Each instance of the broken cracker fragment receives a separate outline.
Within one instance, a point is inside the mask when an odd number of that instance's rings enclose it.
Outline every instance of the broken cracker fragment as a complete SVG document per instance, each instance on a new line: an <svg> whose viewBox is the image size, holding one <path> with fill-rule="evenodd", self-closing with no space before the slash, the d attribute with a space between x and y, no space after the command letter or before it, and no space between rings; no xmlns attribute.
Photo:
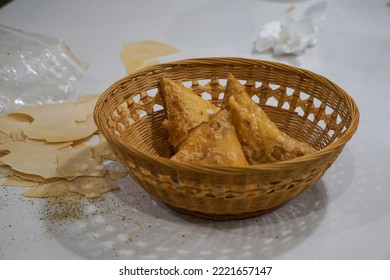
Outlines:
<svg viewBox="0 0 390 280"><path fill-rule="evenodd" d="M94 156L95 158L99 158L101 157L103 158L112 160L117 161L118 159L110 145L108 143L106 139L103 135L99 133L99 143L91 148Z"/></svg>
<svg viewBox="0 0 390 280"><path fill-rule="evenodd" d="M69 193L69 187L70 183L66 180L58 180L53 182L38 186L29 188L29 189L22 193L22 195L26 197L37 198L42 198L55 197L62 196L68 193Z"/></svg>
<svg viewBox="0 0 390 280"><path fill-rule="evenodd" d="M9 153L1 158L1 162L9 166L14 170L22 173L35 175L44 179L61 177L61 174L57 170L57 161L58 151L56 145L50 145L47 143L40 141L27 140L24 142L11 142L0 144L0 150L4 151L9 151ZM25 160L27 156L29 160Z"/></svg>
<svg viewBox="0 0 390 280"><path fill-rule="evenodd" d="M124 45L120 53L120 57L125 66L128 74L129 74L145 66L160 63L156 58L173 54L179 52L178 49L168 44L156 41L149 40L133 42Z"/></svg>
<svg viewBox="0 0 390 280"><path fill-rule="evenodd" d="M89 145L84 144L80 144L68 150L59 153L57 157L58 161L58 171L63 177L73 179L80 176L95 176L102 177L106 174L106 169L97 159L93 158L93 154L91 149Z"/></svg>
<svg viewBox="0 0 390 280"><path fill-rule="evenodd" d="M23 127L23 134L31 139L40 140L44 140L48 142L63 142L80 140L93 134L98 130L94 122L92 112L97 100L98 95L91 97L85 97L75 102L48 104L32 106L18 109L10 114L11 116L15 115L24 115L31 118L31 123Z"/></svg>
<svg viewBox="0 0 390 280"><path fill-rule="evenodd" d="M8 114L10 115L6 115L0 116L0 132L3 132L2 133L1 137L4 142L5 138L9 138L13 140L14 141L22 141L26 138L24 134L23 133L23 129L30 124L32 120L31 117L23 115L24 114Z"/></svg>
<svg viewBox="0 0 390 280"><path fill-rule="evenodd" d="M3 164L0 159L0 178L6 178L11 177L14 173L14 172L11 167L8 166Z"/></svg>
<svg viewBox="0 0 390 280"><path fill-rule="evenodd" d="M1 186L5 186L22 187L35 187L39 186L39 183L34 181L22 179L22 178L15 176L11 176L0 184Z"/></svg>
<svg viewBox="0 0 390 280"><path fill-rule="evenodd" d="M24 180L33 182L42 183L47 183L58 179L57 177L51 178L46 179L41 176L33 174L28 174L14 170L13 169L12 174Z"/></svg>
<svg viewBox="0 0 390 280"><path fill-rule="evenodd" d="M125 170L108 170L107 175L110 179L115 180L119 179L127 175L129 173Z"/></svg>
<svg viewBox="0 0 390 280"><path fill-rule="evenodd" d="M98 132L93 120L93 111L98 95L86 95L80 97L74 102L40 105L21 108L4 116L0 116L0 176L6 178L0 185L7 186L29 187L21 195L32 198L46 198L50 204L71 204L78 203L81 197L95 198L106 192L118 188L113 181L127 174L121 170L111 170L107 173L107 169L102 163L103 158L114 158L112 151L106 142ZM100 136L99 144L92 148L95 143L95 140ZM83 131L83 126L87 126L89 128ZM99 180L93 180L96 175Z"/></svg>
<svg viewBox="0 0 390 280"><path fill-rule="evenodd" d="M69 191L81 194L88 198L95 198L99 197L104 193L117 189L118 187L112 180L107 177L80 177L70 182L70 186Z"/></svg>

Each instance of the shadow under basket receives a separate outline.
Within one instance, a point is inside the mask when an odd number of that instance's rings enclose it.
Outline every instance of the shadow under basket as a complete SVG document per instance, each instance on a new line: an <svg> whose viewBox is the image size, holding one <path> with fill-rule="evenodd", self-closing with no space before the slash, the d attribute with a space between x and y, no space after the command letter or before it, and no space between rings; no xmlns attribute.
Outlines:
<svg viewBox="0 0 390 280"><path fill-rule="evenodd" d="M234 219L250 217L271 211L283 205L317 182L335 160L357 129L359 118L358 108L352 98L342 89L327 79L309 71L275 62L238 58L200 58L179 61L147 67L116 82L103 93L96 104L94 115L96 124L134 180L154 197L162 201L177 210L189 214L214 219ZM270 164L252 165L248 167L214 167L184 164L168 159L175 153L168 140L168 131L161 125L166 116L161 97L160 81L163 76L181 83L215 105L220 105L224 95L228 73L232 74L244 85L254 101L259 104L280 129L296 139L306 142L318 150L311 154L290 160Z"/></svg>

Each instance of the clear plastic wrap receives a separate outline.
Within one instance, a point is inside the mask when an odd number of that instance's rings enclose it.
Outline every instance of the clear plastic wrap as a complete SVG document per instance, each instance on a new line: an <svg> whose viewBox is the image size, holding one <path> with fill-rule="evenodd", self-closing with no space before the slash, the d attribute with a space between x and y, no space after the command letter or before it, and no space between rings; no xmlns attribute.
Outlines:
<svg viewBox="0 0 390 280"><path fill-rule="evenodd" d="M27 33L23 31L0 25L0 115L23 105L28 105L58 102L67 100L75 90L75 84L83 75L87 68L87 64L76 59L68 47L63 40L42 35Z"/></svg>

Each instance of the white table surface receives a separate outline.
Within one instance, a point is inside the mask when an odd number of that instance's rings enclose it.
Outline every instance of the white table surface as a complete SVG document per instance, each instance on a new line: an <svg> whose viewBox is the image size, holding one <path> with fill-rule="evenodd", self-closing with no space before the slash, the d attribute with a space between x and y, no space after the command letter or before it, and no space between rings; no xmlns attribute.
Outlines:
<svg viewBox="0 0 390 280"><path fill-rule="evenodd" d="M89 63L88 71L77 87L77 94L99 93L127 73L118 55L123 44L144 39L152 39L168 43L180 49L180 53L159 60L164 61L203 56L236 56L279 61L316 72L330 79L346 90L356 101L360 109L361 119L358 131L335 163L317 184L283 207L266 215L238 221L214 222L181 215L154 200L129 178L120 181L121 190L106 195L104 200L86 201L72 209L80 217L71 221L51 219L55 214L65 210L60 207L50 207L42 200L22 198L20 188L0 188L0 259L390 259L390 128L389 124L390 94L390 0L330 0L319 43L299 56L276 57L269 54L252 54L252 47L261 26L269 21L282 18L291 4L298 10L316 1L215 0L189 1L170 0L82 1L16 0L0 9L0 24L64 39L77 57Z"/></svg>

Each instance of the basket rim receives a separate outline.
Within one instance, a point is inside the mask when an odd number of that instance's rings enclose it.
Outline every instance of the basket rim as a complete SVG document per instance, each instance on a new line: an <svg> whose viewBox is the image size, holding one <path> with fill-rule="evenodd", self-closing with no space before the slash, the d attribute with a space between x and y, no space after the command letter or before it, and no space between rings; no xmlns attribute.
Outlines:
<svg viewBox="0 0 390 280"><path fill-rule="evenodd" d="M355 133L359 124L360 114L357 105L352 97L336 84L325 77L312 71L278 62L272 61L249 58L233 57L203 57L185 59L148 66L137 71L118 80L107 88L99 97L93 113L95 122L100 131L111 143L125 150L134 156L154 161L157 164L183 171L193 171L210 173L214 172L230 174L234 173L243 174L261 171L270 172L284 170L294 169L297 165L313 163L328 155L332 154L335 150L342 149ZM156 72L166 68L189 65L193 63L202 64L209 66L216 62L229 64L261 65L271 67L278 70L286 72L291 72L306 76L315 76L321 83L339 93L344 99L347 106L351 113L351 119L350 126L333 142L322 149L306 155L292 159L271 163L252 165L244 167L196 165L174 161L170 159L149 154L142 152L127 144L119 137L111 136L111 133L107 132L104 125L100 125L101 114L99 112L109 93L119 85L129 80L142 76L151 72Z"/></svg>

